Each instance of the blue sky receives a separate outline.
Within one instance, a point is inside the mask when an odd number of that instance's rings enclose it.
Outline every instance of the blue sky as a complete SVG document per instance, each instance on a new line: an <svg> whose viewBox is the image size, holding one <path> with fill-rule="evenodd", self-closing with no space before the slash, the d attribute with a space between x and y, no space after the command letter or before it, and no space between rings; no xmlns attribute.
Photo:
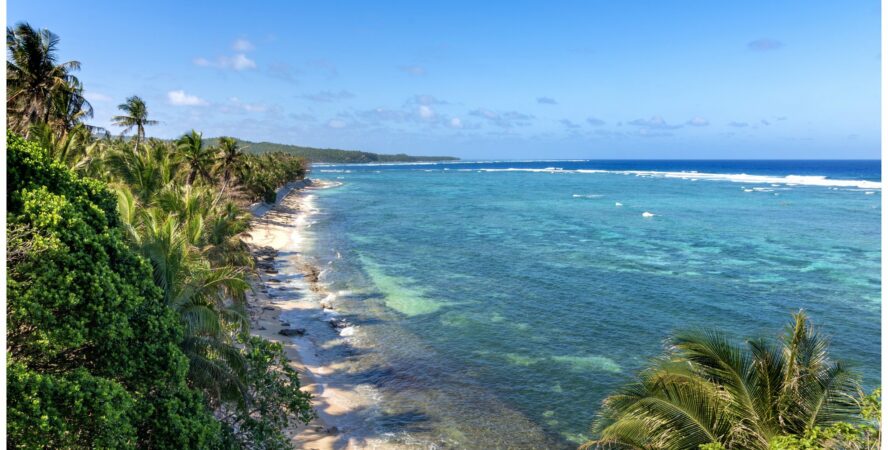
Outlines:
<svg viewBox="0 0 888 450"><path fill-rule="evenodd" d="M245 139L391 153L444 154L476 159L575 158L880 158L880 5L879 1L731 2L694 1L526 2L298 2L289 1L147 2L84 1L74 6L64 1L8 0L8 23L27 21L61 36L60 57L82 62L80 75L96 113L93 123L116 131L109 119L126 96L139 94L161 124L148 129L150 135L169 139L195 127L209 136L232 135Z"/></svg>

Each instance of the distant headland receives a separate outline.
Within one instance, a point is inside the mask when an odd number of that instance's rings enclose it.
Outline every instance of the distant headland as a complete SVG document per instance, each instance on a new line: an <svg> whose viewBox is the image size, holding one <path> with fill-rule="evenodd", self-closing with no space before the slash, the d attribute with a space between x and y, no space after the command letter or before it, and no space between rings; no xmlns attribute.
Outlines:
<svg viewBox="0 0 888 450"><path fill-rule="evenodd" d="M381 154L363 151L307 147L294 145L264 142L254 142L238 139L238 143L245 147L245 152L258 154L267 153L282 152L305 158L313 163L366 163L451 161L459 160L459 158L448 156L415 156L404 154ZM219 138L206 139L209 145L214 145Z"/></svg>

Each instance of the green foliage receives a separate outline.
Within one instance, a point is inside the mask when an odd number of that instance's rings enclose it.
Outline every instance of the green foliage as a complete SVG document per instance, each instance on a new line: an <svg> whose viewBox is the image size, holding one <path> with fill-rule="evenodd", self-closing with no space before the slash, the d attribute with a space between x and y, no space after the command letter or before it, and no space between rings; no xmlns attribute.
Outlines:
<svg viewBox="0 0 888 450"><path fill-rule="evenodd" d="M244 189L251 200L262 200L269 203L276 201L276 190L287 182L304 178L306 171L304 159L284 153L267 153L260 155L246 155L244 162L246 166L245 173L241 180Z"/></svg>
<svg viewBox="0 0 888 450"><path fill-rule="evenodd" d="M802 438L808 430L828 430L842 422L852 422L859 417L860 409L852 398L858 388L855 375L847 370L843 363L830 360L826 342L811 326L804 314L799 312L778 345L764 340L750 340L739 346L718 331L680 332L669 340L669 352L640 374L639 379L605 399L593 431L601 437L584 445L588 448L636 448L681 449L693 448L720 449L768 449L774 440Z"/></svg>
<svg viewBox="0 0 888 450"><path fill-rule="evenodd" d="M71 73L80 69L80 63L76 61L57 63L57 49L59 37L47 30L36 30L26 23L20 23L13 27L7 28L7 53L9 57L7 64L7 115L10 128L22 134L29 134L31 126L39 122L52 125L54 130L66 130L93 114L92 108L83 96L83 89L79 80Z"/></svg>
<svg viewBox="0 0 888 450"><path fill-rule="evenodd" d="M843 422L835 423L829 426L817 426L807 429L800 435L783 435L773 438L770 442L769 450L876 450L880 448L881 410L881 389L877 388L869 395L861 394L857 404L861 407L858 420L853 423Z"/></svg>
<svg viewBox="0 0 888 450"><path fill-rule="evenodd" d="M129 417L133 410L132 396L118 383L93 375L81 368L64 373L52 374L37 373L20 364L13 362L7 366L7 389L16 395L10 395L7 416L7 431L10 437L9 448L73 448L88 443L96 447L109 448L134 448L136 443L136 433Z"/></svg>
<svg viewBox="0 0 888 450"><path fill-rule="evenodd" d="M187 360L179 347L184 334L174 313L163 304L161 292L151 281L149 266L126 245L116 207L116 196L99 181L77 177L62 164L51 160L44 150L8 132L7 139L8 208L7 219L10 229L21 230L10 243L15 257L8 269L7 327L8 444L9 448L62 447L101 447L204 448L218 444L219 426L207 409L201 395L186 386Z"/></svg>
<svg viewBox="0 0 888 450"><path fill-rule="evenodd" d="M724 446L722 444L718 443L706 443L708 444L703 444L699 446L699 450L726 450Z"/></svg>
<svg viewBox="0 0 888 450"><path fill-rule="evenodd" d="M301 391L297 373L289 364L280 344L267 341L258 337L250 336L243 341L247 363L246 381L251 391L248 407L232 411L224 420L228 424L231 434L240 445L247 448L284 449L291 447L282 432L285 428L298 422L308 422L315 417L310 405L310 394Z"/></svg>
<svg viewBox="0 0 888 450"><path fill-rule="evenodd" d="M281 153L303 158L312 162L337 163L372 163L397 162L455 161L459 158L444 156L412 156L404 154L380 154L362 151L316 148L292 145L263 142L256 143L242 140L238 140L239 144L245 148L248 152L259 155L267 153ZM209 145L215 145L218 139L207 139Z"/></svg>
<svg viewBox="0 0 888 450"><path fill-rule="evenodd" d="M95 137L96 128L81 123L93 114L72 71L79 69L77 61L56 64L57 35L22 24L7 30L8 65L7 112L13 129L30 137L29 143L8 130L7 251L8 448L289 448L283 430L294 421L308 422L313 416L308 397L278 346L250 336L244 306L253 259L240 236L251 226L246 204L263 198L274 200L275 191L285 183L305 177L305 159L288 154L247 155L234 138L220 138L217 148L193 130L174 142L145 138L145 126L156 124L139 96L129 97L112 120L126 132L135 130L135 139Z"/></svg>

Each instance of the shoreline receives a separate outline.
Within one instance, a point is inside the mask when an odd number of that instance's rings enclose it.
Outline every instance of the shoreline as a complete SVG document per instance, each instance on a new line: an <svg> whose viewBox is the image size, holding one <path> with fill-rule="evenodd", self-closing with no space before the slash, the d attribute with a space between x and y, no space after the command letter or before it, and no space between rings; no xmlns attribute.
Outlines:
<svg viewBox="0 0 888 450"><path fill-rule="evenodd" d="M285 430L295 448L323 450L331 449L426 449L470 444L470 448L480 448L459 429L453 428L459 420L447 414L428 417L423 410L415 409L417 399L431 401L442 392L427 392L422 389L407 389L407 398L383 397L376 380L365 373L379 371L376 344L363 339L365 331L347 320L349 310L341 310L336 300L346 291L332 292L319 278L326 267L323 261L313 261L310 251L315 244L315 237L310 230L313 216L322 213L315 206L312 191L340 186L339 182L314 180L296 188L282 189L275 204L265 204L253 220L253 225L246 240L256 261L256 274L251 281L253 292L248 295L248 306L251 322L251 334L281 344L291 366L298 371L302 390L312 394L311 403L318 417L307 425L298 425ZM504 405L492 396L480 395L478 404L501 413L500 419L491 422L497 429L506 430L509 424L521 424L521 434L528 435L523 441L537 443L540 447L553 448L559 446L532 421L521 413ZM377 425L376 420L385 416L434 421L440 429L393 432ZM498 437L488 436L486 430L475 430L494 446L501 444ZM287 330L291 336L280 335L281 330Z"/></svg>
<svg viewBox="0 0 888 450"><path fill-rule="evenodd" d="M281 344L291 366L299 372L302 389L312 394L312 405L318 417L308 424L288 428L287 434L296 448L307 448L320 450L356 447L350 424L358 424L359 413L371 406L355 386L336 383L330 376L343 369L344 358L326 351L328 344L347 334L349 323L335 318L334 306L324 301L325 288L318 282L319 269L303 257L303 253L310 245L305 237L306 231L311 225L307 219L317 212L313 204L312 190L334 187L339 184L314 180L305 180L284 186L278 193L278 201L273 204L259 204L257 208L251 208L255 216L252 227L244 241L248 244L256 261L256 270L251 279L252 292L248 294L247 302L252 334ZM283 329L291 335L281 335Z"/></svg>

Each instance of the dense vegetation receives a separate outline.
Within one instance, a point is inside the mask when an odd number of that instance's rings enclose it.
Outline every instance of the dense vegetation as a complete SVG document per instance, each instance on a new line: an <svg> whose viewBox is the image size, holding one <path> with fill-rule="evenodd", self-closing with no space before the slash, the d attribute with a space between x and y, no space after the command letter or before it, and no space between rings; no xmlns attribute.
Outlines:
<svg viewBox="0 0 888 450"><path fill-rule="evenodd" d="M381 154L359 151L332 149L324 149L264 142L256 143L245 141L237 141L247 148L248 152L257 154L274 153L282 153L300 157L316 163L381 163L404 162L455 161L459 158L444 156L412 156L404 154Z"/></svg>
<svg viewBox="0 0 888 450"><path fill-rule="evenodd" d="M135 136L96 138L96 130L83 122L92 115L74 72L80 63L56 63L57 36L22 24L7 30L8 63L7 106L10 128L7 133L7 267L8 284L7 317L8 448L288 448L284 427L313 418L308 398L278 345L250 336L245 305L253 259L240 237L251 225L244 206L257 199L268 198L284 183L302 178L307 170L303 159L285 154L248 155L234 139L224 138L211 147L195 130L172 142L146 138L146 127L152 125L145 103L136 95L125 100L113 122Z"/></svg>
<svg viewBox="0 0 888 450"><path fill-rule="evenodd" d="M683 332L672 337L668 343L669 352L640 374L639 379L606 398L593 429L599 438L586 444L585 448L644 449L696 449L709 450L742 449L801 450L814 449L878 449L880 442L880 391L864 396L854 374L843 363L829 359L827 341L813 329L804 313L799 312L778 344L762 339L746 341L742 346L732 342L723 334L715 331Z"/></svg>

